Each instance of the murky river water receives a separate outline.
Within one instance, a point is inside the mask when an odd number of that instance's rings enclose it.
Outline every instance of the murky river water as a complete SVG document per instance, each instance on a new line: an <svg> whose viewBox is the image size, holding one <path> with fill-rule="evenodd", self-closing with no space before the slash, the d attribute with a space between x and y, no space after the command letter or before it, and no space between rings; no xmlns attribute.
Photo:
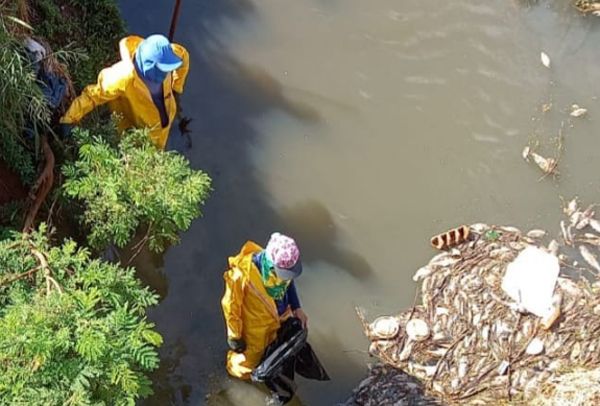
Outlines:
<svg viewBox="0 0 600 406"><path fill-rule="evenodd" d="M366 343L353 310L355 305L365 306L372 316L395 311L411 305L415 288L410 275L434 254L427 244L430 236L459 224L480 221L524 227L540 226L558 232L560 196L578 194L586 201L600 201L598 167L600 140L600 54L600 21L580 16L566 1L458 0L448 2L413 0L184 0L176 38L190 50L192 67L183 101L184 112L193 118L193 148L189 151L175 130L169 144L213 176L215 191L204 210L204 215L163 258L146 263L142 273L165 297L151 315L165 339L162 368L154 377L157 394L146 405L186 404L261 405L265 396L250 386L229 380L224 373L225 335L219 301L223 289L222 276L227 256L237 252L247 238L263 244L274 229L292 234L300 242L306 270L298 282L300 297L310 318L310 340L333 378L328 384L299 380L299 396L304 405L331 405L344 400L366 371ZM120 0L130 31L142 35L168 31L172 2ZM565 137L559 178L539 180L541 173L521 159L521 150L528 142L539 141L541 154L553 155L560 127ZM574 102L590 110L587 118L569 120L568 111ZM542 49L552 58L551 69L545 68L539 60ZM543 114L542 105L552 103L551 110Z"/></svg>

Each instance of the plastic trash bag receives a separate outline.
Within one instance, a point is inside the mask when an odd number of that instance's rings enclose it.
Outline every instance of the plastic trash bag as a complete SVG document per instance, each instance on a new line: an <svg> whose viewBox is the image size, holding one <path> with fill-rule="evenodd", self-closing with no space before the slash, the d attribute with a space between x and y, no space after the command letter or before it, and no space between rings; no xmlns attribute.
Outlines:
<svg viewBox="0 0 600 406"><path fill-rule="evenodd" d="M308 379L325 381L330 379L327 373L307 341L307 330L303 329L300 320L296 318L290 318L283 323L278 332L277 337L266 349L261 362L252 373L252 381L257 382L264 382L271 391L276 394L281 402L286 403L293 398L296 388L294 378L295 372Z"/></svg>

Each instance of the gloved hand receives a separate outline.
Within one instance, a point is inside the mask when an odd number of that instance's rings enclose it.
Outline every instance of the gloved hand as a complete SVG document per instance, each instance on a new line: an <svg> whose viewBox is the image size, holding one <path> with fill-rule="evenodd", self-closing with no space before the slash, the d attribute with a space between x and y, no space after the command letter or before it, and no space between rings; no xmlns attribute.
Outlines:
<svg viewBox="0 0 600 406"><path fill-rule="evenodd" d="M244 340L240 338L241 339L228 339L227 341L229 348L233 351L237 353L241 353L245 351L246 349L246 344Z"/></svg>
<svg viewBox="0 0 600 406"><path fill-rule="evenodd" d="M59 134L63 139L65 138L69 138L72 134L72 132L73 126L70 124L61 123L59 127Z"/></svg>

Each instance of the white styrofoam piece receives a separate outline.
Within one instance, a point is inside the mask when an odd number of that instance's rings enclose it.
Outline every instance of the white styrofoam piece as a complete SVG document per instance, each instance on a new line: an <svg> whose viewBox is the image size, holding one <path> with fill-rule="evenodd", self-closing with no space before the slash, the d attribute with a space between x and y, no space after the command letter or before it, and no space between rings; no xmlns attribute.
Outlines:
<svg viewBox="0 0 600 406"><path fill-rule="evenodd" d="M515 260L508 265L507 269L502 282L502 289L523 308L532 313L540 317L544 317L552 311L552 298L559 273L560 267L557 257L545 251L535 247L528 247L519 254Z"/></svg>

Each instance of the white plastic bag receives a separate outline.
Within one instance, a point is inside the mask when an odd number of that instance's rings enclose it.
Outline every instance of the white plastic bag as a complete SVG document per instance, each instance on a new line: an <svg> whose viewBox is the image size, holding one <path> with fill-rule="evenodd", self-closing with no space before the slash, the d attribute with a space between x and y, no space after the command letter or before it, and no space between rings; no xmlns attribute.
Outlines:
<svg viewBox="0 0 600 406"><path fill-rule="evenodd" d="M545 317L553 311L552 298L559 273L560 267L557 257L541 249L534 247L528 247L520 253L514 261L508 265L507 269L502 282L502 289L522 308L539 317Z"/></svg>

